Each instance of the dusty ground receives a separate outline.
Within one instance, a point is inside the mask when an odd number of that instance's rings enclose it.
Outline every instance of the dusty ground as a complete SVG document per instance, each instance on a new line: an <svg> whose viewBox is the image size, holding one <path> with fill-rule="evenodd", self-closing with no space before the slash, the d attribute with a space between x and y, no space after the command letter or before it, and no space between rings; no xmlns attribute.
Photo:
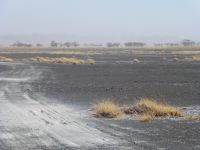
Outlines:
<svg viewBox="0 0 200 150"><path fill-rule="evenodd" d="M200 122L187 121L182 118L157 119L150 123L141 123L136 118L127 116L116 119L98 119L92 117L89 110L92 103L101 98L112 98L117 102L121 104L131 104L139 97L143 97L154 98L185 109L185 113L200 115L200 80L199 76L200 72L200 62L184 61L176 62L172 61L173 55L168 54L164 56L162 55L132 55L124 53L119 55L114 54L95 55L91 56L97 61L96 65L71 65L24 63L0 63L0 149L77 149L179 149L183 150L196 149L200 149ZM38 54L22 54L4 53L3 56L12 57L22 59L34 56L38 56ZM132 63L132 58L138 58L142 61L139 63ZM46 56L58 57L58 55L40 54ZM89 57L84 55L80 55L80 57ZM163 57L168 57L164 61ZM183 55L178 56L183 58Z"/></svg>

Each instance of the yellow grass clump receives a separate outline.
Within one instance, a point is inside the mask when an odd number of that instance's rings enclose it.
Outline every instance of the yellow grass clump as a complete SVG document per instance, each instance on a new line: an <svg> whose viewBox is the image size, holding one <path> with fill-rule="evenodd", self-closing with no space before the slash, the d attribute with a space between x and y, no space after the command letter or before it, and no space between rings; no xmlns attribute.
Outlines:
<svg viewBox="0 0 200 150"><path fill-rule="evenodd" d="M200 61L200 55L193 55L192 58L194 61Z"/></svg>
<svg viewBox="0 0 200 150"><path fill-rule="evenodd" d="M104 99L96 103L92 106L92 111L94 116L99 117L114 118L119 116L123 114L134 115L142 122L149 122L153 120L157 117L168 117L166 116L173 117L183 117L182 112L181 112L175 107L165 104L158 102L152 99L142 98L136 103L137 104L127 107L128 106L120 107L112 102L110 99ZM193 120L193 119L197 120L197 118L192 116L189 119L189 116L187 120Z"/></svg>
<svg viewBox="0 0 200 150"><path fill-rule="evenodd" d="M175 61L179 61L179 58L175 57L174 56L173 61L177 62Z"/></svg>
<svg viewBox="0 0 200 150"><path fill-rule="evenodd" d="M95 64L96 63L94 59L88 59L86 60L88 64Z"/></svg>
<svg viewBox="0 0 200 150"><path fill-rule="evenodd" d="M172 106L165 104L160 103L155 101L156 100L141 98L134 108L136 113L141 114L151 114L155 116L155 117L166 116L175 116L173 117L177 116L179 117L181 116L181 112L176 108Z"/></svg>
<svg viewBox="0 0 200 150"><path fill-rule="evenodd" d="M143 114L141 115L137 115L138 119L142 122L152 122L150 121L154 120L155 116L151 114Z"/></svg>
<svg viewBox="0 0 200 150"><path fill-rule="evenodd" d="M172 106L165 104L160 103L155 101L155 100L143 98L141 98L134 106L123 109L123 112L126 114L135 114L138 118L140 121L144 122L148 122L152 120L156 117L164 117L168 116L177 117L181 117L182 115L182 113L176 108Z"/></svg>
<svg viewBox="0 0 200 150"><path fill-rule="evenodd" d="M64 57L55 58L45 57L38 57L40 56L32 58L30 59L35 62L46 63L55 63L70 64L76 64L74 65L79 64L95 64L95 61L93 59L89 59L85 60L76 58L74 57L70 58Z"/></svg>
<svg viewBox="0 0 200 150"><path fill-rule="evenodd" d="M140 60L136 58L132 60L134 61L132 62L139 63L140 61Z"/></svg>
<svg viewBox="0 0 200 150"><path fill-rule="evenodd" d="M14 59L2 56L0 56L0 62L13 62L14 60Z"/></svg>
<svg viewBox="0 0 200 150"><path fill-rule="evenodd" d="M186 116L185 119L189 121L200 121L200 117L199 116L195 116L189 115L191 116Z"/></svg>
<svg viewBox="0 0 200 150"><path fill-rule="evenodd" d="M92 106L92 109L94 116L99 117L114 118L119 116L122 115L122 112L119 106L113 103L112 100L108 99L104 99L96 103Z"/></svg>

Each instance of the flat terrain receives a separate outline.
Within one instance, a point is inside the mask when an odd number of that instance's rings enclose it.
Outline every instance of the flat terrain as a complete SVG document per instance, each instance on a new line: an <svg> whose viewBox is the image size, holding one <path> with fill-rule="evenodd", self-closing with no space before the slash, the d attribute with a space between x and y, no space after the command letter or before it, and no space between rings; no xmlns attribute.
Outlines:
<svg viewBox="0 0 200 150"><path fill-rule="evenodd" d="M90 112L91 105L99 99L106 98L111 98L118 103L122 105L126 105L133 104L139 97L153 98L159 101L179 107L185 113L191 115L200 115L200 62L194 61L173 61L174 57L180 58L191 57L191 54L181 54L174 56L173 52L157 53L135 53L134 50L113 50L85 51L75 53L65 50L62 54L48 53L48 51L42 53L17 51L14 52L0 51L0 55L17 59L17 62L8 63L4 62L0 63L0 149L4 150L33 149L117 149L175 149L187 150L192 149L200 149L200 122L196 121L189 121L182 118L169 118L165 119L159 118L149 123L143 123L139 121L133 116L125 116L115 119L94 118ZM70 57L74 56L82 58L92 58L96 61L96 65L73 65L55 64L35 63L27 61L28 58L36 56L60 57L61 56ZM135 58L139 59L140 63L135 63L131 60Z"/></svg>

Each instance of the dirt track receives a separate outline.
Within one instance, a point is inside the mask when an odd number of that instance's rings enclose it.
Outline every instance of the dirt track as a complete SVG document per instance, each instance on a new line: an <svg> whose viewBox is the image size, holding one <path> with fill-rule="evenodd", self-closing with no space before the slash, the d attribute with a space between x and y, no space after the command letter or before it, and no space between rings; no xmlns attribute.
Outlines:
<svg viewBox="0 0 200 150"><path fill-rule="evenodd" d="M200 86L200 80L199 76L200 68L200 63L186 62L161 62L159 57L146 57L146 61L136 64L124 61L130 56L123 56L123 61L117 56L102 56L97 64L93 66L89 65L76 66L68 65L28 64L6 63L0 63L0 84L0 149L100 149L157 149L161 148L168 149L200 149L200 126L199 122L190 122L183 119L169 119L165 120L159 119L147 124L139 122L133 118L110 119L98 119L91 117L89 110L91 104L96 100L101 98L110 97L122 104L129 104L134 102L137 97L146 97L155 98L173 105L185 108L187 113L192 114L200 114L200 94L199 90Z"/></svg>
<svg viewBox="0 0 200 150"><path fill-rule="evenodd" d="M82 116L81 112L76 109L66 105L62 105L58 103L49 103L45 102L45 97L40 96L35 99L35 98L30 97L31 88L28 84L36 81L40 78L42 71L32 66L20 64L7 64L5 63L0 66L7 66L9 70L1 72L1 76L0 78L1 82L0 117L0 149L58 149L70 147L79 147L84 148L90 147L94 145L102 145L107 143L114 142L108 135L103 133L92 127L88 126L85 122L81 121Z"/></svg>

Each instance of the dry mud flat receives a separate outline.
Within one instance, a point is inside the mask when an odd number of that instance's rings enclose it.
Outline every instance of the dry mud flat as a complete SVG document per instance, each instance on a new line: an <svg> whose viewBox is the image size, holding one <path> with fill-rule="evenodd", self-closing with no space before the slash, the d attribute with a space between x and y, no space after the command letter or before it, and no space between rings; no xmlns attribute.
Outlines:
<svg viewBox="0 0 200 150"><path fill-rule="evenodd" d="M132 117L125 117L114 119L101 119L92 117L89 110L92 103L98 99L110 97L120 104L131 104L139 97L145 97L154 98L185 109L186 113L191 114L200 115L200 80L199 76L200 70L200 63L196 62L161 62L159 57L152 57L143 58L143 62L139 63L132 63L121 60L119 56L101 56L95 65L75 65L39 64L0 63L0 149L84 149L184 149L200 149L200 122L188 121L182 118L157 119L150 123L142 123ZM129 56L122 56L123 60Z"/></svg>

